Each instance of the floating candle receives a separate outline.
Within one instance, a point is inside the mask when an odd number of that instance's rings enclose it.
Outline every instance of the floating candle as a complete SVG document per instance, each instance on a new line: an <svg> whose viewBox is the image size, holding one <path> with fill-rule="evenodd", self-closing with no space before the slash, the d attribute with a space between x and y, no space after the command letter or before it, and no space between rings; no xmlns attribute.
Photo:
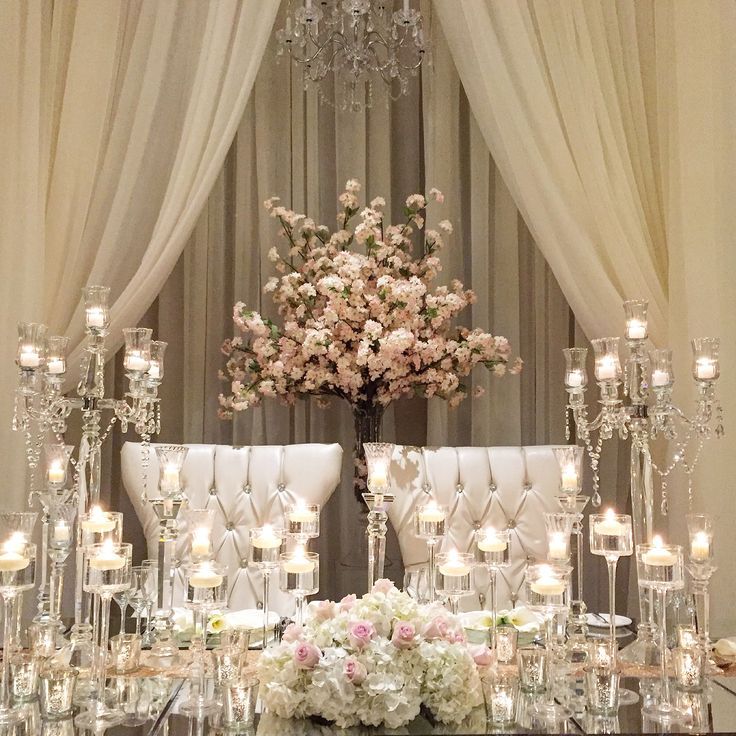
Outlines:
<svg viewBox="0 0 736 736"><path fill-rule="evenodd" d="M608 509L603 520L594 524L594 532L599 535L620 536L625 533L625 529L624 525L617 521L613 509Z"/></svg>
<svg viewBox="0 0 736 736"><path fill-rule="evenodd" d="M469 574L472 568L460 558L456 550L453 549L448 552L448 557L445 563L439 566L439 570L442 575L449 577L461 577Z"/></svg>
<svg viewBox="0 0 736 736"><path fill-rule="evenodd" d="M112 531L115 527L115 521L105 512L98 506L93 506L90 512L89 518L82 521L82 530L91 533L104 533Z"/></svg>
<svg viewBox="0 0 736 736"><path fill-rule="evenodd" d="M209 563L204 563L194 572L189 576L189 585L193 588L201 589L206 588L215 588L221 585L223 581L223 576L215 571Z"/></svg>
<svg viewBox="0 0 736 736"><path fill-rule="evenodd" d="M289 521L295 523L314 523L317 517L317 513L309 509L305 506L304 502L300 500L288 514Z"/></svg>
<svg viewBox="0 0 736 736"><path fill-rule="evenodd" d="M563 560L568 558L568 548L567 541L564 534L561 532L554 532L549 536L548 543L548 550L549 558L553 560Z"/></svg>
<svg viewBox="0 0 736 736"><path fill-rule="evenodd" d="M303 547L297 547L292 557L282 563L282 567L285 572L295 574L300 574L312 572L315 567L315 563L311 560L305 557L304 551Z"/></svg>
<svg viewBox="0 0 736 736"><path fill-rule="evenodd" d="M89 561L90 568L99 571L111 571L120 569L124 567L126 561L125 557L116 553L113 544L111 540L107 540L102 547Z"/></svg>
<svg viewBox="0 0 736 736"><path fill-rule="evenodd" d="M427 522L434 523L443 522L445 519L445 512L437 506L436 502L433 501L420 508L418 517L421 522Z"/></svg>
<svg viewBox="0 0 736 736"><path fill-rule="evenodd" d="M668 550L663 548L663 543L660 536L655 536L652 542L652 548L646 551L642 556L642 561L645 565L652 566L673 566L676 562L676 555Z"/></svg>
<svg viewBox="0 0 736 736"><path fill-rule="evenodd" d="M543 576L539 578L531 584L531 590L539 595L548 596L556 596L561 594L565 588L565 582L551 575L549 576Z"/></svg>
<svg viewBox="0 0 736 736"><path fill-rule="evenodd" d="M252 538L251 542L254 547L262 549L270 549L280 547L282 543L282 537L276 534L270 525L265 525L262 529L260 534Z"/></svg>
<svg viewBox="0 0 736 736"><path fill-rule="evenodd" d="M208 556L210 553L210 534L208 528L199 528L194 530L192 537L191 550L192 554L198 556Z"/></svg>
<svg viewBox="0 0 736 736"><path fill-rule="evenodd" d="M9 572L19 571L28 567L30 563L30 558L23 554L24 543L19 544L12 537L3 546L4 551L0 556L0 571Z"/></svg>
<svg viewBox="0 0 736 736"><path fill-rule="evenodd" d="M498 536L497 532L493 528L489 528L484 532L485 536L480 539L478 543L478 549L484 552L500 552L505 551L508 545L506 541Z"/></svg>
<svg viewBox="0 0 736 736"><path fill-rule="evenodd" d="M700 531L695 534L691 543L690 556L693 561L701 562L706 561L710 558L710 538L706 532Z"/></svg>

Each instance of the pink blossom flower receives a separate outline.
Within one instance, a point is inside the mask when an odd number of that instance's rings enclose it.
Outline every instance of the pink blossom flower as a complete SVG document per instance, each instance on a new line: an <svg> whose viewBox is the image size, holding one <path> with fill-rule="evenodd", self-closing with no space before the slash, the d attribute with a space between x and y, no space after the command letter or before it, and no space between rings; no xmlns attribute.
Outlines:
<svg viewBox="0 0 736 736"><path fill-rule="evenodd" d="M368 621L360 620L350 623L348 631L348 640L354 648L360 650L367 646L374 637L376 633L375 629L372 623Z"/></svg>
<svg viewBox="0 0 736 736"><path fill-rule="evenodd" d="M295 665L300 669L310 670L314 668L319 661L321 654L320 650L315 646L309 642L301 642L294 651L293 657Z"/></svg>
<svg viewBox="0 0 736 736"><path fill-rule="evenodd" d="M282 640L289 643L295 642L300 640L304 637L305 633L304 627L295 623L290 623L283 632Z"/></svg>
<svg viewBox="0 0 736 736"><path fill-rule="evenodd" d="M383 578L375 581L372 588L372 593L379 593L386 594L395 589L393 581Z"/></svg>
<svg viewBox="0 0 736 736"><path fill-rule="evenodd" d="M409 649L416 645L416 629L413 623L409 622L400 622L395 625L392 635L391 640L395 647L399 649Z"/></svg>
<svg viewBox="0 0 736 736"><path fill-rule="evenodd" d="M354 657L346 657L344 665L344 672L346 679L354 685L358 686L364 681L367 675L366 666Z"/></svg>
<svg viewBox="0 0 736 736"><path fill-rule="evenodd" d="M342 598L338 605L340 612L349 612L354 606L356 604L357 598L355 594L349 594Z"/></svg>

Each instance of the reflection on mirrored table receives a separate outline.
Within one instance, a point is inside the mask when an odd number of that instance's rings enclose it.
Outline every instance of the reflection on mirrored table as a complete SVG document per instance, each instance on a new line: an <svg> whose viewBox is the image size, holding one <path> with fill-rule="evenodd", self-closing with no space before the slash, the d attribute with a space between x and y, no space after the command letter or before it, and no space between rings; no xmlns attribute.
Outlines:
<svg viewBox="0 0 736 736"><path fill-rule="evenodd" d="M258 736L332 736L341 733L381 736L382 729L355 728L343 731L326 723L306 720L283 720L268 714L256 714L254 724L235 727L225 724L222 708L201 718L192 717L179 712L179 706L189 698L188 682L167 677L112 677L108 682L108 697L114 697L125 716L121 724L95 731L78 727L72 717L56 720L42 719L37 702L27 703L22 721L0 728L0 736L159 736L230 736L234 734ZM456 736L487 733L612 734L662 733L662 726L642 715L642 707L657 695L658 679L624 678L621 683L639 695L639 702L621 707L615 716L596 716L586 713L573 679L561 680L555 696L573 711L571 718L561 724L546 724L538 718L533 707L537 695L525 692L520 695L514 724L496 729L486 722L485 708L477 708L461 725L434 724L421 715L399 733L409 736L452 734ZM729 734L736 732L736 678L716 677L710 681L703 693L675 693L675 704L689 716L685 721L671 725L666 732L698 734L704 733ZM222 693L213 694L222 702Z"/></svg>

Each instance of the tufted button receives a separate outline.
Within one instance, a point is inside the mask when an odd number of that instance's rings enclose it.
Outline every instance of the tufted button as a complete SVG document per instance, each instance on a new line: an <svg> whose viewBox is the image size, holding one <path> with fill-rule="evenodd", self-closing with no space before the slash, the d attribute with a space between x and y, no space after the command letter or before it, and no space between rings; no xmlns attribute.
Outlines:
<svg viewBox="0 0 736 736"><path fill-rule="evenodd" d="M458 483L456 486L456 491L458 494L462 494L464 491L464 487L462 483Z"/></svg>
<svg viewBox="0 0 736 736"><path fill-rule="evenodd" d="M217 490L214 486L209 489L209 494L212 496L216 496L217 494Z"/></svg>
<svg viewBox="0 0 736 736"><path fill-rule="evenodd" d="M286 487L284 483L279 483L277 487L278 492L284 492L286 489Z"/></svg>
<svg viewBox="0 0 736 736"><path fill-rule="evenodd" d="M235 527L234 523L230 521L228 521L226 525L226 530L228 531L232 531Z"/></svg>
<svg viewBox="0 0 736 736"><path fill-rule="evenodd" d="M497 492L497 487L495 483L491 483L489 486L489 492L492 494L496 492Z"/></svg>
<svg viewBox="0 0 736 736"><path fill-rule="evenodd" d="M481 522L477 521L474 521L472 524L474 530L477 531L481 529Z"/></svg>
<svg viewBox="0 0 736 736"><path fill-rule="evenodd" d="M249 564L248 561L248 559L241 559L240 564L241 569L247 569Z"/></svg>
<svg viewBox="0 0 736 736"><path fill-rule="evenodd" d="M525 483L523 486L523 491L526 493L528 493L534 489L530 483Z"/></svg>
<svg viewBox="0 0 736 736"><path fill-rule="evenodd" d="M515 603L519 596L518 597L518 593L514 592L511 592L510 595L510 599L513 605L513 603Z"/></svg>
<svg viewBox="0 0 736 736"><path fill-rule="evenodd" d="M431 494L432 488L430 484L429 483L425 483L422 487L422 491L427 495Z"/></svg>
<svg viewBox="0 0 736 736"><path fill-rule="evenodd" d="M516 528L517 524L516 519L512 519L507 521L507 527L508 529L512 529Z"/></svg>
<svg viewBox="0 0 736 736"><path fill-rule="evenodd" d="M249 495L252 493L252 489L250 485L251 484L247 484L243 486L242 490L244 494Z"/></svg>

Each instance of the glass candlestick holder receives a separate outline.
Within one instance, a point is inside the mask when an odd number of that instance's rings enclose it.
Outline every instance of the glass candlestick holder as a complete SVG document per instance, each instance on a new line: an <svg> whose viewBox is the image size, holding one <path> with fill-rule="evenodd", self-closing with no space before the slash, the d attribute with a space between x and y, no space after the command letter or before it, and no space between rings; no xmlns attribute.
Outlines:
<svg viewBox="0 0 736 736"><path fill-rule="evenodd" d="M651 544L637 545L636 552L637 569L640 585L655 590L658 595L660 621L658 626L661 667L660 673L661 683L659 701L645 706L642 712L648 717L666 724L680 720L681 714L670 701L669 680L667 669L667 646L666 597L668 591L680 590L684 587L683 558L682 546L664 544L660 536L655 536Z"/></svg>
<svg viewBox="0 0 736 736"><path fill-rule="evenodd" d="M184 605L194 613L195 628L190 645L195 676L193 683L197 687L192 689L189 699L180 706L180 712L199 718L216 710L218 703L207 694L206 661L207 633L208 616L212 611L224 608L227 602L228 584L224 567L213 562L206 561L193 564L186 569L186 595Z"/></svg>
<svg viewBox="0 0 736 736"><path fill-rule="evenodd" d="M385 565L385 550L388 514L388 508L394 500L394 496L390 491L390 466L394 445L390 443L364 443L363 447L365 454L367 469L367 492L362 494L369 511L367 520L368 550L368 590L371 590L376 580L383 578Z"/></svg>
<svg viewBox="0 0 736 736"><path fill-rule="evenodd" d="M491 609L491 626L489 634L491 648L496 650L497 594L497 574L499 569L507 568L510 564L510 535L509 530L497 530L491 527L475 531L475 541L476 563L488 569L489 575L489 586Z"/></svg>
<svg viewBox="0 0 736 736"><path fill-rule="evenodd" d="M473 591L471 576L474 559L472 553L461 553L451 548L447 553L437 555L437 574L435 586L436 591L448 599L451 611L454 615L458 615L460 598L471 595Z"/></svg>
<svg viewBox="0 0 736 736"><path fill-rule="evenodd" d="M110 603L114 594L129 587L131 583L131 571L132 545L127 543L116 543L109 539L104 542L87 547L85 551L83 584L85 591L99 599L98 615L93 621L93 639L95 655L93 659L93 680L96 684L94 696L88 701L86 711L77 716L75 722L79 727L95 729L104 728L120 722L125 715L117 709L109 707L106 701L106 676L109 633Z"/></svg>
<svg viewBox="0 0 736 736"><path fill-rule="evenodd" d="M280 529L275 529L268 525L250 529L250 549L249 560L250 564L261 572L263 585L263 615L262 638L262 649L266 648L270 640L268 629L270 590L270 581L272 572L278 568L284 543L284 531Z"/></svg>
<svg viewBox="0 0 736 736"><path fill-rule="evenodd" d="M447 509L433 500L416 508L414 516L415 535L419 538L425 540L428 550L428 570L429 592L429 603L435 603L435 556L437 543L444 538L446 531Z"/></svg>
<svg viewBox="0 0 736 736"><path fill-rule="evenodd" d="M301 547L297 547L292 553L281 553L279 560L280 564L280 573L279 582L281 591L293 595L296 600L296 621L297 625L303 625L305 618L304 612L306 596L313 595L319 591L319 554L312 552L307 552Z"/></svg>

